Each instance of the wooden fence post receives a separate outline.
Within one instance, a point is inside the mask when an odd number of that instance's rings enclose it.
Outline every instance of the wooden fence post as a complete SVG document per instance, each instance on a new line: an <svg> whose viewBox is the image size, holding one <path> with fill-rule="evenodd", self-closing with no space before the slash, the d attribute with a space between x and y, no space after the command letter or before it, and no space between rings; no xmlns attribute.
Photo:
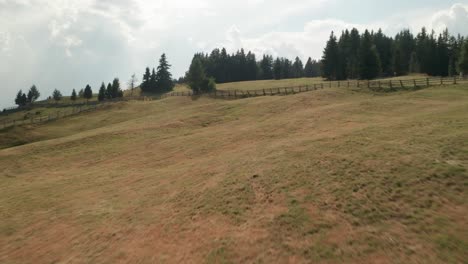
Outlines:
<svg viewBox="0 0 468 264"><path fill-rule="evenodd" d="M338 88L340 88L341 84L340 86L340 81L338 81Z"/></svg>
<svg viewBox="0 0 468 264"><path fill-rule="evenodd" d="M394 90L393 89L393 87L392 82L390 79L389 84L390 89Z"/></svg>
<svg viewBox="0 0 468 264"><path fill-rule="evenodd" d="M357 83L357 87L360 88L360 83L358 79Z"/></svg>
<svg viewBox="0 0 468 264"><path fill-rule="evenodd" d="M370 81L368 79L367 83L367 87L370 88Z"/></svg>
<svg viewBox="0 0 468 264"><path fill-rule="evenodd" d="M415 89L417 86L416 81L417 80L413 79L414 87Z"/></svg>
<svg viewBox="0 0 468 264"><path fill-rule="evenodd" d="M381 89L381 83L379 79L378 84L379 89Z"/></svg>
<svg viewBox="0 0 468 264"><path fill-rule="evenodd" d="M457 85L455 84L457 84L456 76L454 76L453 84Z"/></svg>
<svg viewBox="0 0 468 264"><path fill-rule="evenodd" d="M440 77L440 85L443 85L443 77Z"/></svg>
<svg viewBox="0 0 468 264"><path fill-rule="evenodd" d="M321 89L324 89L324 85L325 84L321 83Z"/></svg>
<svg viewBox="0 0 468 264"><path fill-rule="evenodd" d="M430 78L426 78L426 82L427 86L430 86L429 79Z"/></svg>

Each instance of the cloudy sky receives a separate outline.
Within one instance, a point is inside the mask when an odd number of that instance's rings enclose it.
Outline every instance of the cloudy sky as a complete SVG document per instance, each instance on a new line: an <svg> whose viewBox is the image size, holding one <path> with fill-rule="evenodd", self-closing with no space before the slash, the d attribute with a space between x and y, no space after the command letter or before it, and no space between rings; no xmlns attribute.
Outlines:
<svg viewBox="0 0 468 264"><path fill-rule="evenodd" d="M382 28L385 33L392 35L405 27L417 32L424 25L437 31L447 27L453 33L468 35L468 0L394 0L390 1L364 0L212 0L0 0L0 108L13 106L16 92L20 89L27 90L34 82L45 98L56 88L66 95L70 94L72 89L81 89L89 83L95 90L102 81L108 82L118 76L124 84L134 72L140 78L146 66L155 67L160 54L166 52L175 78L183 75L190 63L193 53L201 51L209 51L215 47L226 46L230 52L242 47L258 54L266 53L294 58L294 56L320 58L326 40L332 30L339 31L345 28Z"/></svg>

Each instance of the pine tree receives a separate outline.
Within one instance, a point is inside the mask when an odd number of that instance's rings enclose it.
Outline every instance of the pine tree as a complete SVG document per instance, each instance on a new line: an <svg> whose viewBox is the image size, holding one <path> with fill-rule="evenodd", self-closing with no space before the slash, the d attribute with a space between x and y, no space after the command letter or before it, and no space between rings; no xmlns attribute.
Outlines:
<svg viewBox="0 0 468 264"><path fill-rule="evenodd" d="M273 79L273 57L269 55L263 55L263 57L260 63L260 67L261 75L260 79L267 80Z"/></svg>
<svg viewBox="0 0 468 264"><path fill-rule="evenodd" d="M148 92L155 93L157 92L157 86L156 88L157 82L157 78L156 73L154 68L153 68L150 76L149 87L149 88Z"/></svg>
<svg viewBox="0 0 468 264"><path fill-rule="evenodd" d="M112 98L116 98L123 97L123 93L120 87L120 82L118 78L114 78L112 85L111 92L111 96Z"/></svg>
<svg viewBox="0 0 468 264"><path fill-rule="evenodd" d="M349 42L349 58L347 59L346 68L346 74L347 78L353 79L357 79L359 76L359 52L361 39L359 31L355 28L353 28L350 33Z"/></svg>
<svg viewBox="0 0 468 264"><path fill-rule="evenodd" d="M151 68L147 67L143 76L142 82L140 86L142 91L145 92L149 92L150 90L150 78L151 76L150 69Z"/></svg>
<svg viewBox="0 0 468 264"><path fill-rule="evenodd" d="M86 100L87 98L87 102L93 97L93 93L90 85L87 85L84 90L84 94L83 95Z"/></svg>
<svg viewBox="0 0 468 264"><path fill-rule="evenodd" d="M379 56L377 50L375 46L372 42L372 37L368 30L366 30L363 36L360 49L360 56L359 54L360 62L360 78L369 80L378 77L381 72L381 66Z"/></svg>
<svg viewBox="0 0 468 264"><path fill-rule="evenodd" d="M458 65L458 69L462 76L466 75L468 72L468 39L463 42L463 43L460 55L460 57Z"/></svg>
<svg viewBox="0 0 468 264"><path fill-rule="evenodd" d="M77 94L74 88L72 91L72 93L70 98L73 102L77 100Z"/></svg>
<svg viewBox="0 0 468 264"><path fill-rule="evenodd" d="M282 63L280 59L281 58L277 58L274 63L273 68L274 79L278 80L282 79Z"/></svg>
<svg viewBox="0 0 468 264"><path fill-rule="evenodd" d="M26 105L28 100L27 101L27 96L21 91L23 90L19 90L15 99L15 104L19 105L17 106L22 106Z"/></svg>
<svg viewBox="0 0 468 264"><path fill-rule="evenodd" d="M169 70L171 66L167 61L166 55L163 53L159 61L159 66L157 67L156 80L155 87L157 92L162 93L170 91L173 89L174 85L172 78L172 75Z"/></svg>
<svg viewBox="0 0 468 264"><path fill-rule="evenodd" d="M80 89L79 93L78 94L78 95L80 98L84 98L84 89Z"/></svg>
<svg viewBox="0 0 468 264"><path fill-rule="evenodd" d="M98 97L98 101L102 102L103 101L105 100L107 96L106 95L106 87L104 83L105 82L103 82L99 90Z"/></svg>
<svg viewBox="0 0 468 264"><path fill-rule="evenodd" d="M62 94L59 90L55 89L53 92L52 96L55 101L57 102L61 100L62 98Z"/></svg>
<svg viewBox="0 0 468 264"><path fill-rule="evenodd" d="M420 71L420 67L416 52L413 52L411 55L409 66L409 72L412 73L419 73Z"/></svg>
<svg viewBox="0 0 468 264"><path fill-rule="evenodd" d="M304 75L304 67L302 62L298 56L297 58L296 56L295 61L292 67L293 67L293 72L292 77L295 78L302 78Z"/></svg>
<svg viewBox="0 0 468 264"><path fill-rule="evenodd" d="M202 92L204 83L207 78L206 77L205 71L201 62L200 59L195 57L191 63L189 71L187 75L187 80L190 87L195 94L201 93Z"/></svg>
<svg viewBox="0 0 468 264"><path fill-rule="evenodd" d="M329 80L335 80L337 79L338 67L339 62L338 59L338 49L336 37L335 38L334 32L332 32L328 41L327 42L322 59L322 70L323 77Z"/></svg>
<svg viewBox="0 0 468 264"><path fill-rule="evenodd" d="M292 64L290 60L285 58L284 57L281 61L281 71L282 69L281 75L282 79L285 79L292 78L293 73Z"/></svg>
<svg viewBox="0 0 468 264"><path fill-rule="evenodd" d="M106 97L107 99L111 99L113 98L112 96L113 92L113 88L111 83L108 83L106 90Z"/></svg>
<svg viewBox="0 0 468 264"><path fill-rule="evenodd" d="M28 93L27 98L29 103L33 103L35 101L40 97L40 93L35 85L33 85L30 89Z"/></svg>

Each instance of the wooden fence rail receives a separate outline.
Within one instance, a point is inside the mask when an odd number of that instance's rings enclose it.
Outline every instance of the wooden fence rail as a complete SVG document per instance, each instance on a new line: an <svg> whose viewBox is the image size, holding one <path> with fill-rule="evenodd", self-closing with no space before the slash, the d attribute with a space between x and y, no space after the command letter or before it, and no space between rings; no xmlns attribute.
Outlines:
<svg viewBox="0 0 468 264"><path fill-rule="evenodd" d="M321 89L336 87L338 88L342 87L351 88L355 87L360 88L367 88L373 91L381 92L401 90L417 89L425 87L443 85L468 84L468 77L451 77L447 78L431 78L411 79L391 80L365 81L360 80L354 81L331 81L291 87L282 87L268 88L253 90L219 90L206 94L195 94L191 91L181 92L173 92L155 96L141 96L127 97L100 102L91 102L87 104L66 105L63 107L72 106L68 111L67 109L56 111L55 113L44 116L36 116L13 120L7 119L0 120L0 129L18 125L33 124L51 121L80 114L80 113L94 111L102 108L110 103L125 101L138 100L143 101L164 99L165 98L178 96L207 96L212 98L233 100L252 97L265 96L286 95L314 91ZM44 107L43 103L38 107ZM57 103L52 105L57 107Z"/></svg>

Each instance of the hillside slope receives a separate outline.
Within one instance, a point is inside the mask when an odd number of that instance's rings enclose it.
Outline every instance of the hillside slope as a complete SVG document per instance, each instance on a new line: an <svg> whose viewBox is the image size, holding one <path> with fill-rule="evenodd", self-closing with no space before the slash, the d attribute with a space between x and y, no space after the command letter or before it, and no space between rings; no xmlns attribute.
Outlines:
<svg viewBox="0 0 468 264"><path fill-rule="evenodd" d="M196 100L181 97L149 102L129 102L116 104L111 111L100 111L37 126L18 128L1 132L1 137L16 135L26 145L0 150L0 263L44 263L57 262L100 263L131 262L139 263L172 262L283 262L407 263L412 262L439 263L443 262L460 263L467 260L468 115L468 88L461 86L431 88L414 92L379 95L342 89L333 89L287 96L278 96L226 101L203 98Z"/></svg>

